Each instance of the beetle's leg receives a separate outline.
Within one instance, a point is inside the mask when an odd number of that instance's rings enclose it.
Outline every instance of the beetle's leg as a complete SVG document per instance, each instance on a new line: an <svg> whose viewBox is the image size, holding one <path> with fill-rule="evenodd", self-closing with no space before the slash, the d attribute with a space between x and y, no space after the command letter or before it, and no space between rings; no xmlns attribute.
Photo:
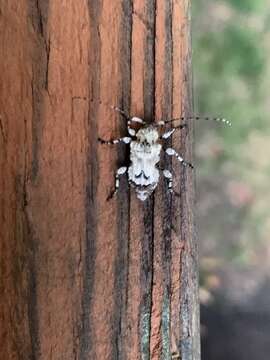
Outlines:
<svg viewBox="0 0 270 360"><path fill-rule="evenodd" d="M120 167L117 171L115 177L115 187L114 189L108 197L107 200L110 200L117 192L119 188L120 182L120 176L126 173L127 169L127 167Z"/></svg>
<svg viewBox="0 0 270 360"><path fill-rule="evenodd" d="M130 127L132 122L137 123L139 123L143 125L146 123L140 118L136 117L131 117L127 114L121 109L117 107L112 106L111 108L118 112L124 117L127 122L128 129L128 133L132 136L135 136L136 132L135 130Z"/></svg>
<svg viewBox="0 0 270 360"><path fill-rule="evenodd" d="M191 163L187 162L172 148L167 148L165 151L166 154L170 156L176 156L177 159L182 165L192 167L190 168L194 168L194 167Z"/></svg>
<svg viewBox="0 0 270 360"><path fill-rule="evenodd" d="M100 138L98 138L99 142L101 142L103 144L111 145L120 143L121 142L126 143L124 144L129 144L131 141L132 140L131 137L125 137L121 138L112 140L104 140Z"/></svg>
<svg viewBox="0 0 270 360"><path fill-rule="evenodd" d="M164 133L161 137L161 139L167 139L178 129L182 129L186 127L187 125L188 124L183 124L172 128Z"/></svg>
<svg viewBox="0 0 270 360"><path fill-rule="evenodd" d="M166 169L162 171L164 176L168 181L168 188L169 192L175 195L179 196L179 194L174 191L172 185L173 187L173 182L172 177L173 177L172 173L168 170L167 171Z"/></svg>
<svg viewBox="0 0 270 360"><path fill-rule="evenodd" d="M168 170L163 170L162 172L164 176L168 181L168 188L169 192L173 193L171 192L173 192L172 185L172 173Z"/></svg>

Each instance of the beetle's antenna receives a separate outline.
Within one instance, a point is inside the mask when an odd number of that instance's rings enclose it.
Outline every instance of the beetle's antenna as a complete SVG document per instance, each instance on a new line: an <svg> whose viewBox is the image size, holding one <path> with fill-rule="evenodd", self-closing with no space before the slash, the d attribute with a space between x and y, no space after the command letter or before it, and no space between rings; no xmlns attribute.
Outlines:
<svg viewBox="0 0 270 360"><path fill-rule="evenodd" d="M229 126L232 126L231 122L228 120L224 118L218 117L209 117L191 116L187 116L185 117L181 117L168 120L163 121L159 121L157 124L160 126L162 126L168 123L170 123L174 121L185 120L208 120L212 121L221 122Z"/></svg>
<svg viewBox="0 0 270 360"><path fill-rule="evenodd" d="M114 106L110 106L111 108L112 109L118 112L128 121L130 120L130 116L123 110L118 107Z"/></svg>
<svg viewBox="0 0 270 360"><path fill-rule="evenodd" d="M112 109L118 112L124 117L127 122L127 125L128 131L131 136L135 136L136 134L136 130L131 127L132 123L138 123L142 125L146 124L145 123L141 118L135 117L131 117L123 110L118 107L112 106L111 105L111 109Z"/></svg>

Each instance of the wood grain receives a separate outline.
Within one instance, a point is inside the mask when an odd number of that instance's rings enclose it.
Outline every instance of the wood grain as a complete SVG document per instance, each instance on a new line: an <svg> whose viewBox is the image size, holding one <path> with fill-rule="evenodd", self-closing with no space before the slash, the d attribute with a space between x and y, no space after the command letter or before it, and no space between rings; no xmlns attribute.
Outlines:
<svg viewBox="0 0 270 360"><path fill-rule="evenodd" d="M97 137L112 138L125 134L125 121L109 107L116 104L132 115L144 117L147 122L178 116L192 112L190 29L190 2L177 0L96 0L68 1L52 0L0 0L1 77L0 88L0 247L0 358L5 360L94 359L146 360L171 359L173 353L183 360L199 360L199 318L197 288L197 251L193 218L194 196L193 173L167 158L162 158L162 167L174 168L175 176L174 188L180 193L180 198L172 198L166 194L164 178L153 197L144 203L139 202L128 188L126 179L121 180L121 190L116 198L108 203L107 197L113 187L115 170L121 164L128 164L128 151L123 144L111 149L98 143ZM172 144L188 160L192 160L192 127L190 123L188 129L174 136Z"/></svg>

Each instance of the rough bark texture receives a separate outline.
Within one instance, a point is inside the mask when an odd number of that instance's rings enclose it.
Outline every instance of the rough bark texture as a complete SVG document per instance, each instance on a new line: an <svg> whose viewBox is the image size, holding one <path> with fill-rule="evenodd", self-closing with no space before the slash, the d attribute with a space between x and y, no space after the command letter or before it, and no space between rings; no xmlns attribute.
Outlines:
<svg viewBox="0 0 270 360"><path fill-rule="evenodd" d="M173 161L176 180L173 187L180 193L180 198L172 198L166 194L163 178L154 197L145 203L140 203L128 189L126 180L121 182L121 190L117 198L109 202L105 201L112 187L117 166L128 161L128 154L124 147L109 149L97 143L97 137L110 138L125 134L125 125L122 119L110 109L110 105L117 105L134 115L144 117L148 122L191 113L191 97L189 19L189 0L64 0L0 0L0 43L1 49L0 72L0 182L1 186L0 221L1 248L0 261L0 360L92 359L146 360L171 359L199 360L199 324L197 290L197 250L194 238L193 213L193 173ZM186 159L191 159L192 127L174 136L173 145ZM170 160L165 158L161 160L165 167L171 167Z"/></svg>

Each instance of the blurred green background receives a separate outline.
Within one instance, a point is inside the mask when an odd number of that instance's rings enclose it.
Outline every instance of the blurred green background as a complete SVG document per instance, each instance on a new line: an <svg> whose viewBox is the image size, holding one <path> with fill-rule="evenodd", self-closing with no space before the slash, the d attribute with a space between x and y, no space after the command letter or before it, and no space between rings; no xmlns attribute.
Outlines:
<svg viewBox="0 0 270 360"><path fill-rule="evenodd" d="M193 0L193 64L195 96L195 112L204 115L225 117L233 123L232 127L226 127L214 122L199 121L196 126L197 212L200 254L201 278L202 328L202 348L203 360L216 360L269 359L270 347L269 335L270 331L270 193L269 189L270 169L270 129L269 114L270 106L269 95L270 71L270 2L266 0Z"/></svg>

